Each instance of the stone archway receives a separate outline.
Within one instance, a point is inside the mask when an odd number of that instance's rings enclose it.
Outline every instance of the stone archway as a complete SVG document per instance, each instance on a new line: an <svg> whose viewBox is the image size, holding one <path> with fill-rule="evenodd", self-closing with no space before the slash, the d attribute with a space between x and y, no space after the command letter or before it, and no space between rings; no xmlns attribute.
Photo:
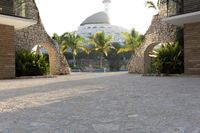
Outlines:
<svg viewBox="0 0 200 133"><path fill-rule="evenodd" d="M148 73L151 69L151 56L150 58L149 53L153 51L154 47L160 43L154 43L152 44L151 44L145 49L144 54L144 73Z"/></svg>
<svg viewBox="0 0 200 133"><path fill-rule="evenodd" d="M25 1L26 9L26 17L30 18L37 21L37 24L34 25L27 28L21 29L23 30L18 30L14 33L16 33L16 40L15 38L16 46L16 50L19 51L23 49L30 50L36 45L41 45L46 49L47 49L49 55L50 69L50 73L54 75L59 75L68 74L70 73L70 69L68 64L64 56L60 54L58 45L56 44L46 32L42 23L41 20L38 9L34 0L27 0Z"/></svg>
<svg viewBox="0 0 200 133"><path fill-rule="evenodd" d="M169 42L176 41L177 37L177 27L166 23L161 20L165 17L166 17L167 9L167 5L166 3L162 3L160 13L154 16L150 26L145 35L145 39L142 45L137 49L135 54L131 59L129 64L128 65L128 69L129 73L139 73L144 74L142 73L147 73L150 67L150 57L148 57L149 53L154 47L156 44Z"/></svg>

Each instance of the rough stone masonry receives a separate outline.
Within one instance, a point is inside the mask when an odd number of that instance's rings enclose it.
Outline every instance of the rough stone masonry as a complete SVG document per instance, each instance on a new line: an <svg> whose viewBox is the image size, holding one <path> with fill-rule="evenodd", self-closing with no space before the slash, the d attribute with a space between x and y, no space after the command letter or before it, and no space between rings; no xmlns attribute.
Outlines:
<svg viewBox="0 0 200 133"><path fill-rule="evenodd" d="M50 64L50 73L54 75L61 75L68 74L70 73L70 69L68 64L64 56L60 54L59 49L57 45L50 37L46 32L40 18L39 11L34 0L27 0L25 1L26 9L26 17L37 21L37 24L34 25L27 28L25 28L21 30L17 30L16 33L16 40L15 38L16 46L16 50L19 51L23 49L30 50L35 46L37 45L41 45L42 46L48 51Z"/></svg>
<svg viewBox="0 0 200 133"><path fill-rule="evenodd" d="M153 17L153 19L150 26L145 35L145 39L141 46L137 49L135 55L133 55L128 66L129 73L147 73L150 69L151 59L149 56L149 52L151 52L155 46L161 43L171 42L176 41L177 37L177 27L166 23L167 22L163 22L162 19L167 16L167 5L165 0L163 0L161 4L159 13Z"/></svg>

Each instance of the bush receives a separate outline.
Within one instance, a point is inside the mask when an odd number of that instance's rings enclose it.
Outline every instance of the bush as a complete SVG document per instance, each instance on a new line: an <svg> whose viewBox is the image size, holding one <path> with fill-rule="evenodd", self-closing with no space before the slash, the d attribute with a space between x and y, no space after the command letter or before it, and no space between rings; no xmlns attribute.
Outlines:
<svg viewBox="0 0 200 133"><path fill-rule="evenodd" d="M152 63L153 67L158 73L171 74L177 74L183 73L183 63L184 65L183 61L184 59L183 54L183 50L181 46L179 46L178 42L174 42L176 43L168 43L161 46L162 47L158 49L153 51L152 54L149 55L154 58Z"/></svg>
<svg viewBox="0 0 200 133"><path fill-rule="evenodd" d="M43 55L39 55L34 53L32 53L28 51L23 51L19 52L16 52L16 76L34 76L47 74L49 70L49 66L48 59L47 57Z"/></svg>

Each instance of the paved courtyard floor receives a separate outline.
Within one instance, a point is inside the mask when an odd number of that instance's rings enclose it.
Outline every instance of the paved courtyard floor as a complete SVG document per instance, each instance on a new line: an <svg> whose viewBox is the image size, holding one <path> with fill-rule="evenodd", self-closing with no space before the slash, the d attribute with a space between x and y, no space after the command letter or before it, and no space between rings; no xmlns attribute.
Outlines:
<svg viewBox="0 0 200 133"><path fill-rule="evenodd" d="M34 79L0 80L0 133L200 133L200 78L196 77L144 77L140 75L132 75L124 72L118 73L85 73L73 74L69 76L60 76L56 78L42 79Z"/></svg>

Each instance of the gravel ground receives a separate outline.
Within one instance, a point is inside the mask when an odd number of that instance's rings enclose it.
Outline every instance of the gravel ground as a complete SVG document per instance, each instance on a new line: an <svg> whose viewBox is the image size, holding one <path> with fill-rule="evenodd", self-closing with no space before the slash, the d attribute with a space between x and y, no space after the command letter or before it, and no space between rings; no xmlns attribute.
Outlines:
<svg viewBox="0 0 200 133"><path fill-rule="evenodd" d="M31 79L1 80L0 83L0 133L200 133L200 77L144 77L140 75L133 75L123 72L119 73L79 73L68 76L60 76L56 78L40 79Z"/></svg>

